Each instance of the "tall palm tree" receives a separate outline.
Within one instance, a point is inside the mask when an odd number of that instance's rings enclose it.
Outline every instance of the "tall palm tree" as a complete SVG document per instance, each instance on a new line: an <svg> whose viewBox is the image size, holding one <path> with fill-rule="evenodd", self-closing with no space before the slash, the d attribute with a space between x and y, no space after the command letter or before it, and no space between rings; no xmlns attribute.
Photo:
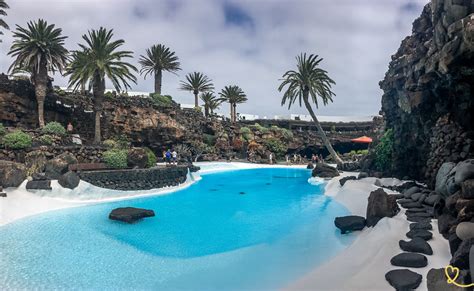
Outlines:
<svg viewBox="0 0 474 291"><path fill-rule="evenodd" d="M73 65L68 72L70 74L69 87L77 89L87 83L92 87L94 102L95 124L95 132L94 143L101 143L100 117L102 112L106 78L110 80L115 89L120 92L123 88L127 89L131 88L129 81L136 83L136 78L132 72L137 70L134 66L129 63L122 61L122 59L132 57L132 51L119 51L118 48L124 44L124 40L120 39L112 42L113 32L102 27L98 30L92 30L82 37L86 44L79 44L82 51L87 57ZM78 67L73 67L78 64Z"/></svg>
<svg viewBox="0 0 474 291"><path fill-rule="evenodd" d="M0 0L0 16L6 16L7 14L5 10L9 8L8 4L4 1L6 0ZM9 27L5 21L1 18L0 19L0 28L9 29ZM3 35L3 33L4 32L0 31L0 35ZM0 44L2 42L1 38L0 40Z"/></svg>
<svg viewBox="0 0 474 291"><path fill-rule="evenodd" d="M181 81L181 85L180 89L182 90L189 91L193 92L193 93L195 97L195 108L199 107L198 100L198 94L201 92L206 92L214 90L214 87L212 81L207 76L200 72L194 72L186 75L186 81Z"/></svg>
<svg viewBox="0 0 474 291"><path fill-rule="evenodd" d="M81 94L85 95L90 90L86 89L88 81L87 71L82 69L86 66L88 61L89 57L88 51L84 50L78 50L76 51L72 51L71 58L70 62L66 68L66 75L71 75L70 79L78 80ZM79 89L79 88L75 88L75 90Z"/></svg>
<svg viewBox="0 0 474 291"><path fill-rule="evenodd" d="M306 53L296 57L297 63L297 70L291 70L286 72L283 76L282 82L278 89L280 92L285 89L281 104L283 107L288 101L288 110L298 99L299 105L304 104L311 116L321 136L326 147L333 158L338 164L343 162L335 151L320 124L312 108L311 102L318 108L318 96L325 105L333 101L331 97L336 95L331 91L332 85L336 83L328 76L327 72L319 67L319 65L323 59L311 53L308 58Z"/></svg>
<svg viewBox="0 0 474 291"><path fill-rule="evenodd" d="M141 66L140 74L144 74L145 79L147 75L154 74L154 89L156 93L161 95L162 77L162 71L166 71L174 73L181 70L177 55L167 47L161 44L157 44L159 45L154 45L150 48L146 50L146 56L142 55L140 56L139 63Z"/></svg>
<svg viewBox="0 0 474 291"><path fill-rule="evenodd" d="M213 114L213 111L218 108L222 101L221 99L216 97L213 92L205 92L200 95L201 100L204 102L205 115L207 118L211 114Z"/></svg>
<svg viewBox="0 0 474 291"><path fill-rule="evenodd" d="M67 62L68 51L64 46L64 41L67 37L61 35L63 29L55 28L54 24L49 25L46 21L39 19L37 22L28 22L28 28L24 28L17 25L16 30L13 35L15 39L8 54L16 58L10 67L10 71L24 70L31 74L31 79L35 87L35 93L37 101L39 126L43 127L45 123L44 120L44 102L47 92L48 78L48 72L54 72L57 70L61 73Z"/></svg>
<svg viewBox="0 0 474 291"><path fill-rule="evenodd" d="M221 96L221 100L228 102L230 105L230 112L231 122L235 122L237 114L236 113L236 108L237 104L243 103L247 101L248 100L245 94L239 86L233 85L229 86L225 86L221 91L219 94Z"/></svg>

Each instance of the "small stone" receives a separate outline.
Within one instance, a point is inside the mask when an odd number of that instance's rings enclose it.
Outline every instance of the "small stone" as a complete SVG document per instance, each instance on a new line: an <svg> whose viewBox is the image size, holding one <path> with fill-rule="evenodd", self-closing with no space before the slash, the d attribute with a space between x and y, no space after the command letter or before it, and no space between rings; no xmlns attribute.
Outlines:
<svg viewBox="0 0 474 291"><path fill-rule="evenodd" d="M410 230L415 229L419 229L432 230L433 228L431 222L427 221L426 222L412 223L409 225L410 229Z"/></svg>
<svg viewBox="0 0 474 291"><path fill-rule="evenodd" d="M463 182L462 181L461 188L461 197L467 199L474 199L474 179L470 179Z"/></svg>
<svg viewBox="0 0 474 291"><path fill-rule="evenodd" d="M360 172L357 178L357 179L361 179L369 177L368 173L364 172Z"/></svg>
<svg viewBox="0 0 474 291"><path fill-rule="evenodd" d="M412 194L410 198L415 201L418 201L419 199L423 194L424 193L418 192L413 194Z"/></svg>
<svg viewBox="0 0 474 291"><path fill-rule="evenodd" d="M401 206L405 208L418 208L422 207L422 204L418 202L411 202L407 203L401 203Z"/></svg>
<svg viewBox="0 0 474 291"><path fill-rule="evenodd" d="M412 195L413 194L414 194L420 191L420 188L416 186L413 186L402 193L406 198L410 198Z"/></svg>
<svg viewBox="0 0 474 291"><path fill-rule="evenodd" d="M424 203L429 205L434 206L436 202L438 202L441 198L441 196L436 194L435 195L431 195L424 200Z"/></svg>
<svg viewBox="0 0 474 291"><path fill-rule="evenodd" d="M402 253L393 257L390 262L393 266L408 267L419 268L427 266L428 262L428 261L425 255L414 253Z"/></svg>
<svg viewBox="0 0 474 291"><path fill-rule="evenodd" d="M153 210L149 210L145 209L130 207L125 207L123 208L117 208L111 211L109 215L109 219L121 221L129 223L133 223L143 218L147 217L151 217L155 216L155 214Z"/></svg>
<svg viewBox="0 0 474 291"><path fill-rule="evenodd" d="M354 180L358 179L354 176L346 176L348 177L344 177L339 180L340 185L343 186L344 186L345 183L350 180Z"/></svg>
<svg viewBox="0 0 474 291"><path fill-rule="evenodd" d="M470 250L472 246L474 243L474 239L463 240L462 242L459 246L457 250L453 255L452 260L451 258L450 264L461 269L469 269L469 256Z"/></svg>
<svg viewBox="0 0 474 291"><path fill-rule="evenodd" d="M408 252L421 253L428 255L432 255L433 251L430 245L424 240L418 237L415 237L415 238L409 241L400 240L399 243L400 248L404 251Z"/></svg>
<svg viewBox="0 0 474 291"><path fill-rule="evenodd" d="M422 280L422 276L419 274L414 272L407 269L399 269L395 270L392 270L386 273L385 276L386 280L397 290L409 290L416 289L420 284Z"/></svg>
<svg viewBox="0 0 474 291"><path fill-rule="evenodd" d="M429 231L424 229L412 229L406 234L407 236L408 237L412 239L416 237L422 238L423 239L427 241L428 240L432 239L433 234Z"/></svg>
<svg viewBox="0 0 474 291"><path fill-rule="evenodd" d="M52 190L51 185L51 181L49 180L40 180L38 181L28 181L26 185L26 189L29 190Z"/></svg>
<svg viewBox="0 0 474 291"><path fill-rule="evenodd" d="M4 192L0 192L0 197L4 197L3 198L7 197L7 194Z"/></svg>

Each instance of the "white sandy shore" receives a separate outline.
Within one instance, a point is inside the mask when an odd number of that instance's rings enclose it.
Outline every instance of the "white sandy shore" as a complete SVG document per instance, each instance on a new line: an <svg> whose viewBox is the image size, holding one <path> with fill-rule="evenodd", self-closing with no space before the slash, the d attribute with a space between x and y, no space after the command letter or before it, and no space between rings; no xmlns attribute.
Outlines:
<svg viewBox="0 0 474 291"><path fill-rule="evenodd" d="M401 252L398 245L399 239L406 239L405 234L409 228L409 222L405 218L403 209L397 216L380 220L374 228L367 228L360 232L349 234L355 236L354 242L335 257L284 289L304 290L394 290L384 279L385 272L396 268L390 265L390 259L395 255ZM9 197L0 199L0 226L24 217L58 209L139 197L168 194L188 186L195 182L188 177L188 181L180 186L157 190L138 191L118 191L99 188L82 181L79 187L72 191L61 188L54 180L52 184L53 191L40 191L36 193L31 193L25 190L25 183L17 189L5 189ZM349 211L355 215L365 216L368 194L378 188L373 185L375 178L368 178L356 181L347 181L343 188L339 186L339 179L345 175L355 174L346 172L340 177L330 180L326 187L326 194L345 206ZM434 256L428 256L428 267L413 270L423 275L423 281L418 290L426 290L426 274L430 268L443 268L449 261L450 257L448 243L437 231L436 221L434 224L433 239L429 242L434 252ZM202 174L222 171L244 169L268 167L289 167L284 165L262 165L243 163L196 163L201 169ZM384 185L393 185L400 181L393 179L380 179ZM78 200L79 193L96 193L92 196L85 196ZM290 167L304 168L304 165ZM57 197L50 197L53 192Z"/></svg>
<svg viewBox="0 0 474 291"><path fill-rule="evenodd" d="M400 268L391 265L390 260L393 256L402 252L399 246L399 239L409 240L405 235L409 228L409 224L404 214L403 208L400 213L392 218L382 218L374 228L366 228L362 231L350 234L356 236L355 241L347 248L341 252L335 257L312 271L296 282L285 288L292 290L372 290L376 291L393 289L385 279L385 273L390 270ZM340 177L331 180L326 187L326 194L345 206L355 215L365 216L366 212L368 194L378 188L373 185L375 178L367 178L356 181L347 181L342 188L339 183ZM434 253L432 256L428 256L428 266L423 268L410 268L414 271L423 275L423 280L417 290L427 290L426 281L426 274L432 268L443 268L449 263L450 257L448 242L438 233L436 220L433 224L433 239L429 241ZM397 179L381 179L383 185L392 185L397 183ZM342 176L351 175L346 173Z"/></svg>

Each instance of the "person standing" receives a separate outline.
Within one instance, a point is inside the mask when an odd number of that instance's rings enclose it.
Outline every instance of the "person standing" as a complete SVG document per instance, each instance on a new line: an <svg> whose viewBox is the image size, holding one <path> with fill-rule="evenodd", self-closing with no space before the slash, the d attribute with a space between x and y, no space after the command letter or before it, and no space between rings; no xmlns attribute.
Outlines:
<svg viewBox="0 0 474 291"><path fill-rule="evenodd" d="M173 150L172 155L173 160L173 164L177 165L177 158L178 152L177 154L176 150Z"/></svg>
<svg viewBox="0 0 474 291"><path fill-rule="evenodd" d="M68 122L68 124L66 128L68 133L70 134L72 133L74 128L73 127L72 123L70 122Z"/></svg>
<svg viewBox="0 0 474 291"><path fill-rule="evenodd" d="M273 155L270 151L269 156L269 163L272 164L273 164Z"/></svg>
<svg viewBox="0 0 474 291"><path fill-rule="evenodd" d="M168 149L165 154L166 162L168 164L172 163L171 162L171 153L170 149Z"/></svg>

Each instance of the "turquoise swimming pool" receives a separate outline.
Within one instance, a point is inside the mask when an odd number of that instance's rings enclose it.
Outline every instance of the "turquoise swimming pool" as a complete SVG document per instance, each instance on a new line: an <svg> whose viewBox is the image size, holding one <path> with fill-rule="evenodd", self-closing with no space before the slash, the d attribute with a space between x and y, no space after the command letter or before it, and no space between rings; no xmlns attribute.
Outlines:
<svg viewBox="0 0 474 291"><path fill-rule="evenodd" d="M203 175L201 180L187 188L170 194L54 211L22 219L0 228L0 289L94 289L98 290L137 289L172 290L180 289L201 290L264 290L281 288L295 280L334 255L351 242L351 236L341 236L333 224L334 217L348 214L347 209L323 194L323 185L315 186L307 182L310 171L301 169L279 168L237 170ZM108 215L113 208L131 206L155 210L156 216L131 225L109 220Z"/></svg>

